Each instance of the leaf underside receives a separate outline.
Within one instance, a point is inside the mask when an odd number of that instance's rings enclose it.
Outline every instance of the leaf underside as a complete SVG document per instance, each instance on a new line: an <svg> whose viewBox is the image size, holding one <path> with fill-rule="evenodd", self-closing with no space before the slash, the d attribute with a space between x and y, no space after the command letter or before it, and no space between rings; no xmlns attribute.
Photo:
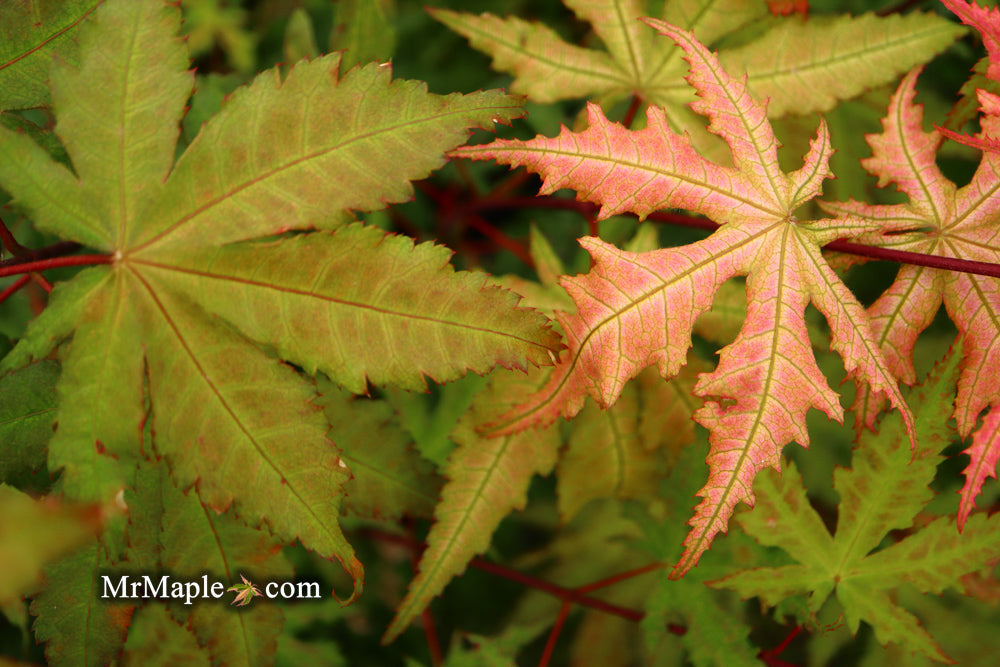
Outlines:
<svg viewBox="0 0 1000 667"><path fill-rule="evenodd" d="M695 320L709 308L718 287L733 276L746 275L747 318L735 341L721 351L717 370L701 377L694 391L707 400L694 418L710 430L709 478L674 576L680 576L694 565L718 532L724 529L738 501L753 503L752 480L765 467L779 467L781 447L793 440L809 445L804 414L813 407L840 421L843 410L815 362L804 318L805 307L812 302L830 323L833 348L843 357L847 372L890 399L913 435L912 418L870 329L865 311L821 256L820 248L832 239L856 237L882 229L878 224L835 220L797 221L792 213L820 191L831 150L823 123L800 170L786 175L777 167L777 142L762 105L751 97L744 80L731 78L718 62L690 33L658 21L647 21L682 47L692 68L688 80L701 96L691 107L710 119L709 129L730 143L734 168L710 163L695 152L687 137L672 133L661 110L650 108L645 129L633 132L607 120L595 105L588 106L589 128L579 133L564 130L556 139L506 140L457 150L456 155L527 167L543 176L543 194L567 187L576 190L579 198L601 204L601 219L631 210L641 218L661 208L681 208L708 216L723 225L710 238L682 248L640 253L623 251L593 237L581 240L594 262L588 275L561 279L576 305L576 313L558 315L570 349L559 361L548 384L518 408L486 426L492 436L576 415L589 395L605 408L616 402L628 380L653 364L666 379L675 376L686 359Z"/></svg>
<svg viewBox="0 0 1000 667"><path fill-rule="evenodd" d="M203 504L219 512L234 506L245 520L266 522L285 543L297 539L323 557L339 559L354 581L353 599L361 590L363 570L337 524L350 471L327 436L328 422L316 403L315 385L287 361L310 373L321 371L353 392L365 392L369 382L423 389L425 376L442 382L499 365L516 369L546 363L561 344L542 314L517 306L518 298L479 275L453 271L446 250L343 222L349 212L377 209L412 197L410 181L424 177L445 162L444 152L464 142L470 130L520 116L520 101L497 91L436 96L418 82L392 81L390 66L374 64L341 72L339 54L296 64L284 78L273 68L233 94L174 163L178 128L194 82L180 28L180 8L157 0L105 1L79 29L79 62L61 61L52 66L51 85L57 132L73 169L56 162L27 136L0 128L0 182L41 229L109 254L111 265L87 270L64 286L4 363L7 370L49 353L62 339L72 334L59 385L59 429L49 449L49 469L63 471L62 489L69 498L105 500L133 485L147 414L151 412L153 443L182 489L194 487Z"/></svg>

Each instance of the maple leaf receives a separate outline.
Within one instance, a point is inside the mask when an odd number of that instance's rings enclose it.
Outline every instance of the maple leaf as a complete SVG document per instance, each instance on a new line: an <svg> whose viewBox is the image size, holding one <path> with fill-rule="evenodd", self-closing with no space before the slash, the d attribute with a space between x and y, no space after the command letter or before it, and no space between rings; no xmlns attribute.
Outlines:
<svg viewBox="0 0 1000 667"><path fill-rule="evenodd" d="M46 642L46 657L49 664L98 666L111 664L118 655L125 640L135 605L122 603L110 604L100 599L100 574L111 566L107 550L96 540L84 548L46 567L44 571L46 583L44 590L33 598L30 607L31 614L37 617L33 629L37 642Z"/></svg>
<svg viewBox="0 0 1000 667"><path fill-rule="evenodd" d="M326 558L338 558L361 591L362 568L336 521L349 471L326 436L328 424L314 401L316 388L283 360L312 373L320 370L350 390L364 392L368 381L422 389L425 376L441 381L495 367L546 363L559 342L540 314L516 307L518 298L475 274L453 272L447 251L359 225L341 226L344 211L377 209L412 196L410 182L443 164L443 152L465 141L468 129L518 116L520 102L497 91L440 97L415 82L393 81L387 63L340 72L338 54L297 64L283 80L277 70L266 71L231 97L174 164L178 126L194 82L183 42L177 38L180 10L158 0L106 1L80 29L80 67L57 61L50 71L57 132L69 155L73 170L55 161L27 136L0 128L0 182L42 229L107 253L107 265L87 269L55 290L50 304L0 367L14 369L73 334L59 384L59 427L49 449L49 469L63 469L62 489L70 498L104 498L131 483L149 396L155 444L183 488L195 485L204 504L221 511L235 504L246 519L266 518L285 543L297 539ZM315 228L333 230L267 237Z"/></svg>
<svg viewBox="0 0 1000 667"><path fill-rule="evenodd" d="M245 576L241 575L242 583L234 585L227 589L227 592L235 592L237 593L231 605L240 606L244 606L249 605L253 598L261 595L259 588L247 580Z"/></svg>
<svg viewBox="0 0 1000 667"><path fill-rule="evenodd" d="M889 248L983 262L1000 263L997 247L998 230L994 221L1000 207L1000 154L987 150L969 184L959 189L942 174L936 163L936 152L943 138L937 131L925 132L922 127L922 106L914 103L916 82L920 69L913 70L903 79L889 106L881 134L866 136L874 154L862 163L869 172L878 177L880 187L892 183L910 199L908 204L874 206L859 202L820 202L825 210L853 219L862 219L894 232L890 235L871 234L864 242ZM987 476L995 476L995 465L1000 453L993 413L1000 402L1000 387L995 374L984 369L997 369L1000 359L1000 284L995 278L904 264L893 283L869 309L873 331L892 371L907 384L914 382L913 351L919 334L930 324L942 302L957 327L965 356L953 415L963 438L972 432L983 409L992 408L966 453L971 457L958 516L959 527L963 525ZM871 427L880 403L860 394L856 406L859 422ZM1000 116L983 115L980 139L1000 138Z"/></svg>
<svg viewBox="0 0 1000 667"><path fill-rule="evenodd" d="M0 4L0 110L39 108L50 102L48 82L49 66L54 55L67 62L77 62L78 51L75 33L78 27L100 4L100 0L71 0L53 3L42 0L26 0L22 2ZM0 122L6 123L8 119L4 118Z"/></svg>
<svg viewBox="0 0 1000 667"><path fill-rule="evenodd" d="M535 474L549 474L556 463L559 441L557 429L548 428L486 438L477 432L476 427L508 410L527 393L538 390L548 374L548 369L536 369L527 375L514 372L495 372L486 388L477 395L472 407L458 424L451 436L457 445L449 457L445 469L448 479L435 510L435 521L427 537L427 547L421 557L419 569L383 638L383 643L388 643L400 634L453 577L463 572L472 558L486 550L499 523L510 511L525 507L529 483Z"/></svg>
<svg viewBox="0 0 1000 667"><path fill-rule="evenodd" d="M192 630L173 617L167 607L160 605L150 605L142 609L131 622L122 660L122 664L137 664L148 665L152 667L183 664L189 667L208 667L212 664L206 652L201 649Z"/></svg>
<svg viewBox="0 0 1000 667"><path fill-rule="evenodd" d="M1000 98L996 94L1000 85L1000 11L996 8L986 8L978 6L975 2L966 3L958 0L943 0L941 1L965 23L977 29L981 34L988 56L979 62L973 69L973 74L960 91L960 100L955 106L949 116L947 128L938 128L941 133L953 140L981 150L1000 151L1000 140L972 137L956 132L976 109L972 108L977 98L983 114L1000 115Z"/></svg>
<svg viewBox="0 0 1000 667"><path fill-rule="evenodd" d="M565 129L558 137L500 141L456 150L455 155L529 167L543 176L543 194L565 187L577 189L579 198L601 204L600 219L631 210L641 218L660 208L676 207L707 215L722 225L709 239L677 249L631 254L592 237L580 240L594 260L591 273L561 281L578 306L576 314L558 316L569 346L546 387L515 411L492 425L493 433L503 433L577 414L589 394L604 408L614 403L628 380L655 363L665 378L675 376L684 362L695 320L709 308L714 293L729 277L746 274L747 317L737 339L723 350L715 372L700 377L694 392L708 400L694 417L711 431L710 471L675 577L690 569L727 522L738 501L753 503L752 480L760 469L779 466L781 447L793 440L808 446L805 414L812 406L840 421L843 410L815 362L804 318L805 307L812 302L831 324L832 348L842 356L847 372L888 397L912 431L912 418L870 329L866 312L822 257L821 246L835 239L856 237L882 230L882 223L832 220L798 221L793 212L820 191L831 150L825 123L821 123L802 169L787 175L778 168L776 139L763 106L750 96L745 80L730 78L713 55L688 32L659 21L647 21L682 46L692 70L687 80L702 96L691 107L710 119L709 129L730 143L735 169L712 164L696 153L687 137L670 132L663 111L650 107L645 129L633 132L607 120L595 104L588 107L589 128L577 134Z"/></svg>
<svg viewBox="0 0 1000 667"><path fill-rule="evenodd" d="M638 20L651 14L656 3L640 0L564 0L564 4L590 25L607 50L587 49L565 42L552 28L513 17L501 18L486 13L478 16L441 9L429 10L434 17L469 39L472 46L493 56L493 68L514 74L512 89L542 103L585 97L599 100L602 106L622 96L633 94L652 105L661 107L673 129L689 132L700 148L706 135L701 121L686 108L692 91L680 81L686 70L679 49L649 32ZM752 93L759 98L771 98L769 113L773 118L790 112L801 114L832 109L837 100L852 97L871 87L885 83L948 46L964 31L948 21L932 14L913 13L906 16L814 17L808 21L790 18L773 21L773 26L745 45L722 51L719 57L726 69L747 69ZM768 3L737 0L668 0L657 18L690 31L702 42L709 45L767 15Z"/></svg>
<svg viewBox="0 0 1000 667"><path fill-rule="evenodd" d="M995 81L1000 81L1000 11L995 7L981 7L971 0L967 3L960 0L941 0L943 4L959 17L964 23L977 29L981 34L989 57L986 76Z"/></svg>
<svg viewBox="0 0 1000 667"><path fill-rule="evenodd" d="M907 446L902 422L892 414L876 435L866 431L854 453L851 469L838 468L834 474L834 486L841 499L835 536L831 535L807 498L799 474L792 465L782 475L762 474L755 485L759 505L738 519L745 531L763 545L781 547L800 563L783 567L751 569L722 579L714 585L735 589L744 597L757 596L771 606L793 595L809 594L808 609L815 615L832 593L843 606L849 629L856 634L861 619L871 624L880 643L895 642L942 662L950 662L916 618L893 601L892 591L906 584L921 592L939 594L947 587L964 588L960 578L993 562L1000 547L1000 518L978 515L969 521L963 534L958 536L948 516L939 517L900 541L877 550L889 531L913 529L914 518L935 495L928 486L934 479L941 451L952 442L952 432L945 424L962 355L957 348L948 353L910 397L921 446L915 453Z"/></svg>
<svg viewBox="0 0 1000 667"><path fill-rule="evenodd" d="M201 581L206 574L209 581L233 581L239 572L250 572L255 579L290 580L295 572L281 550L282 543L264 527L247 525L231 511L219 514L207 507L195 491L181 492L164 467L142 460L138 466L136 489L126 494L130 510L127 553L124 567L137 576L151 572L169 572L174 580ZM214 664L266 664L272 662L284 624L282 611L279 605L258 605L235 615L220 603L184 605L182 599L179 604L169 604L173 618L189 628ZM151 608L147 603L135 613L140 620ZM130 628L128 644L142 646L141 640L133 641L134 628Z"/></svg>
<svg viewBox="0 0 1000 667"><path fill-rule="evenodd" d="M440 493L440 481L431 464L411 447L411 439L394 420L395 414L386 402L356 397L328 382L319 382L320 397L318 401L332 425L331 436L341 450L341 454L352 473L352 479L345 484L346 498L344 509L346 514L364 518L397 521L403 516L431 517Z"/></svg>
<svg viewBox="0 0 1000 667"><path fill-rule="evenodd" d="M10 481L17 475L42 467L46 459L46 446L52 436L57 407L55 388L59 375L59 364L53 361L44 360L0 377L0 481Z"/></svg>

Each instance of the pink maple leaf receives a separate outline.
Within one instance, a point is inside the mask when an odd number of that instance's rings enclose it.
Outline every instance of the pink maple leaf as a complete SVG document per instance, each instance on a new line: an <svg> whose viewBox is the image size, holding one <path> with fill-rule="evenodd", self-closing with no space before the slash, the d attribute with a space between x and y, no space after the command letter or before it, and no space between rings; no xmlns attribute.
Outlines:
<svg viewBox="0 0 1000 667"><path fill-rule="evenodd" d="M576 134L564 128L559 137L494 143L460 149L454 155L529 167L543 176L543 193L572 187L581 199L601 204L601 218L629 211L643 217L660 208L682 208L711 217L723 226L708 239L680 248L632 254L592 237L580 241L594 258L590 274L560 280L577 305L577 313L558 316L569 345L545 388L491 427L499 434L577 414L589 394L604 408L615 402L627 381L654 364L666 379L675 375L685 361L695 320L710 307L718 286L733 276L747 275L748 316L736 340L721 351L716 371L701 375L694 392L706 400L694 418L710 430L709 476L673 577L689 570L727 523L738 502L753 504L752 480L764 467L780 468L781 447L794 440L807 447L806 412L813 407L840 421L843 409L817 365L809 343L803 312L812 302L830 321L833 348L842 355L847 371L899 408L913 439L912 417L873 335L865 311L823 258L820 248L831 240L876 234L885 228L881 221L797 220L793 212L819 193L832 154L826 124L822 123L800 170L786 175L777 164L777 140L766 116L766 106L750 97L745 78L735 80L691 33L657 20L645 20L681 46L692 69L687 81L701 94L691 108L710 119L709 130L725 139L732 151L733 168L707 161L694 150L687 136L672 132L661 109L649 108L646 128L634 132L607 120L597 106L588 106L589 128Z"/></svg>
<svg viewBox="0 0 1000 667"><path fill-rule="evenodd" d="M986 150L971 183L959 189L936 166L936 152L943 138L937 131L923 132L921 106L913 102L919 68L908 73L891 101L881 134L867 136L874 155L862 163L868 171L879 178L880 187L893 182L911 200L906 205L876 206L858 202L823 203L824 209L853 219L862 218L896 231L891 235L870 237L867 242L896 249L967 260L1000 263L1000 233L995 222L1000 210L1000 153ZM914 382L913 350L920 332L929 325L942 302L959 331L964 357L958 387L954 415L962 438L972 433L983 409L1000 404L1000 384L995 370L1000 366L1000 284L995 278L905 264L888 290L869 309L875 334L894 372L907 383ZM971 456L958 517L959 527L963 525L987 476L995 476L993 470L1000 455L995 416L987 416L966 453ZM977 141L991 143L1000 138L1000 116L985 114ZM877 401L869 401L864 422L872 425Z"/></svg>

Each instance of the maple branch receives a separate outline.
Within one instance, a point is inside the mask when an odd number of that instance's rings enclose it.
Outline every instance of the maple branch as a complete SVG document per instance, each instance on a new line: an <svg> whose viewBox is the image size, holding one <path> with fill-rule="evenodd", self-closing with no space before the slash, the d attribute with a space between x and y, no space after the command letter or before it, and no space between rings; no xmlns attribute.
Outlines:
<svg viewBox="0 0 1000 667"><path fill-rule="evenodd" d="M823 249L868 257L874 259L993 277L1000 277L1000 265L991 263L938 256L860 244L842 240L837 240L825 245ZM483 209L535 207L542 208L553 208L576 211L588 219L597 212L597 207L590 203L547 195L540 195L535 197L518 197L505 200L495 200L488 198L475 203L475 208ZM647 216L648 220L710 231L716 231L720 226L709 219L662 211L657 211Z"/></svg>
<svg viewBox="0 0 1000 667"><path fill-rule="evenodd" d="M561 607L556 620L550 632L541 658L539 662L539 667L547 667L555 648L556 643L567 618L572 608L572 604L568 601L564 601Z"/></svg>
<svg viewBox="0 0 1000 667"><path fill-rule="evenodd" d="M112 256L108 254L101 255L85 255L65 256L31 261L31 257L26 262L23 255L0 263L0 277L64 267L108 264L112 263Z"/></svg>
<svg viewBox="0 0 1000 667"><path fill-rule="evenodd" d="M0 219L0 241L2 241L4 247L13 255L19 255L25 252L25 248L18 243L13 235L6 226L1 217Z"/></svg>
<svg viewBox="0 0 1000 667"><path fill-rule="evenodd" d="M526 586L549 594L562 600L608 613L638 623L644 617L644 613L607 602L603 600L583 595L572 589L565 588L561 586L479 558L474 558L470 564L479 569L522 584ZM686 627L683 632L674 634L684 634Z"/></svg>
<svg viewBox="0 0 1000 667"><path fill-rule="evenodd" d="M605 612L635 622L641 621L645 616L643 612L624 607L582 594L577 590L569 589L477 557L469 562L473 567L546 593L561 600ZM373 539L405 546L415 550L421 551L425 548L425 544L404 536L387 533L373 529L362 529L362 534ZM687 628L670 624L667 629L673 634L684 635Z"/></svg>
<svg viewBox="0 0 1000 667"><path fill-rule="evenodd" d="M955 271L992 277L1000 277L1000 265L991 263L938 256L864 245L846 241L838 240L825 245L823 249L848 253L878 259L951 271Z"/></svg>
<svg viewBox="0 0 1000 667"><path fill-rule="evenodd" d="M642 98L638 95L633 95L630 105L622 121L622 125L630 129L636 115L642 103Z"/></svg>
<svg viewBox="0 0 1000 667"><path fill-rule="evenodd" d="M620 582L650 572L663 568L667 565L662 562L654 562L645 566L628 571L619 573L605 579L580 587L576 589L578 593L588 593Z"/></svg>
<svg viewBox="0 0 1000 667"><path fill-rule="evenodd" d="M59 242L49 246L35 250L29 250L21 253L14 257L0 261L0 269L50 258L66 256L80 248L80 244L73 242Z"/></svg>
<svg viewBox="0 0 1000 667"><path fill-rule="evenodd" d="M496 227L478 215L467 216L469 226L486 236L494 243L498 246L512 253L528 267L533 267L534 263L528 251L523 244L508 236Z"/></svg>
<svg viewBox="0 0 1000 667"><path fill-rule="evenodd" d="M767 650L762 650L758 653L758 657L766 663L764 664L777 666L789 664L778 659L781 655L788 647L791 643L804 629L800 626L795 626L792 630L779 645Z"/></svg>
<svg viewBox="0 0 1000 667"><path fill-rule="evenodd" d="M2 303L15 293L30 281L31 277L32 276L26 275L21 277L2 291L0 294L0 303Z"/></svg>
<svg viewBox="0 0 1000 667"><path fill-rule="evenodd" d="M43 276L36 272L32 272L29 276L31 280L48 294L53 290L53 285Z"/></svg>
<svg viewBox="0 0 1000 667"><path fill-rule="evenodd" d="M440 667L444 661L438 637L433 615L429 605L421 612L421 620L431 660L432 667ZM417 573L419 569L419 551L411 551L411 568L414 573ZM412 521L407 521L407 531L409 538L415 540L414 535L414 526Z"/></svg>

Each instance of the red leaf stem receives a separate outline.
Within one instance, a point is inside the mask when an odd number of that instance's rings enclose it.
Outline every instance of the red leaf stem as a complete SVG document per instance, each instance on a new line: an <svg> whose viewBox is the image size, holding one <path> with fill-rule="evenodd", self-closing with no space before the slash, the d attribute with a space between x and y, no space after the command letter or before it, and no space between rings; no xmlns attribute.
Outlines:
<svg viewBox="0 0 1000 667"><path fill-rule="evenodd" d="M16 240L13 235L6 226L1 217L0 219L0 241L2 241L4 247L13 255L21 255L25 250Z"/></svg>
<svg viewBox="0 0 1000 667"><path fill-rule="evenodd" d="M635 622L641 621L644 616L643 612L627 608L582 594L578 591L561 586L477 557L470 562L473 567L546 593L562 600L608 613ZM407 537L383 532L371 529L360 531L366 536L380 541L402 545L418 551L423 550L425 545ZM670 632L680 635L686 633L686 628L669 626Z"/></svg>
<svg viewBox="0 0 1000 667"><path fill-rule="evenodd" d="M101 255L78 255L66 257L58 257L9 265L0 267L0 277L15 275L64 267L109 264L113 261L111 255L105 254Z"/></svg>
<svg viewBox="0 0 1000 667"><path fill-rule="evenodd" d="M874 259L993 277L1000 277L1000 265L991 263L945 257L878 247L838 240L825 245L823 249L868 257ZM546 195L534 197L521 197L498 201L487 199L474 203L474 209L516 208L529 207L574 210L589 219L598 209L590 203ZM712 231L718 229L719 225L706 218L659 211L649 214L647 220Z"/></svg>
<svg viewBox="0 0 1000 667"><path fill-rule="evenodd" d="M642 567L628 571L619 573L611 577L580 587L575 590L579 593L588 593L620 582L628 579L660 569L665 567L665 563L659 562L654 562Z"/></svg>
<svg viewBox="0 0 1000 667"><path fill-rule="evenodd" d="M48 294L53 290L53 286L45 277L38 273L34 272L29 275L30 279L36 284L40 287Z"/></svg>
<svg viewBox="0 0 1000 667"><path fill-rule="evenodd" d="M0 261L0 269L5 269L9 267L22 265L28 263L50 258L67 256L81 248L81 245L75 242L64 241L39 249L24 252L15 257Z"/></svg>
<svg viewBox="0 0 1000 667"><path fill-rule="evenodd" d="M622 125L627 128L631 128L633 122L636 114L641 106L643 100L637 95L633 95L631 101L630 105L623 118Z"/></svg>
<svg viewBox="0 0 1000 667"><path fill-rule="evenodd" d="M18 279L0 293L0 302L1 304L30 281L30 275L24 275Z"/></svg>
<svg viewBox="0 0 1000 667"><path fill-rule="evenodd" d="M512 253L525 264L529 267L534 267L534 263L529 253L523 244L508 236L496 227L484 219L477 215L472 215L467 217L469 226L486 236L496 245Z"/></svg>
<svg viewBox="0 0 1000 667"><path fill-rule="evenodd" d="M556 643L567 618L572 608L570 601L564 601L561 607L556 620L550 632L541 658L539 662L539 667L547 667L555 648Z"/></svg>

